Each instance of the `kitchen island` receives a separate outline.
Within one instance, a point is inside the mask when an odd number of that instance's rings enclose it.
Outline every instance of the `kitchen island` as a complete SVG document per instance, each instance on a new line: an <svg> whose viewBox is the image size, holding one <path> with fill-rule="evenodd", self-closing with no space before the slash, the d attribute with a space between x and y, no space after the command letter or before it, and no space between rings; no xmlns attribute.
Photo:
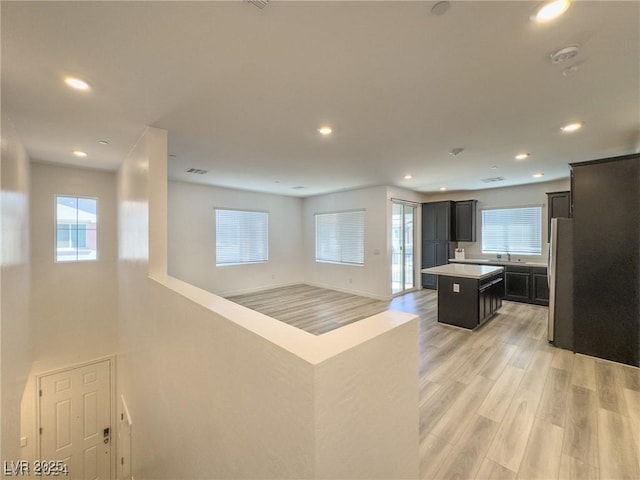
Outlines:
<svg viewBox="0 0 640 480"><path fill-rule="evenodd" d="M503 267L483 265L459 264L449 264L420 270L423 273L438 275L438 322L449 324L468 329L474 329L493 316L501 306L504 293Z"/></svg>

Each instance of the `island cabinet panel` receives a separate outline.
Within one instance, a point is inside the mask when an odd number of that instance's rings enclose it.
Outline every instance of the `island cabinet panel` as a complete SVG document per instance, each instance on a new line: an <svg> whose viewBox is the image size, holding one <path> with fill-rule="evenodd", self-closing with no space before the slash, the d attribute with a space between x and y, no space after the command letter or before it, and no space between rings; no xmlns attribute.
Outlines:
<svg viewBox="0 0 640 480"><path fill-rule="evenodd" d="M469 278L455 277L440 275L438 283L438 322L449 324L468 329L474 329L493 316L502 305L502 299L504 295L504 285L502 272L481 280Z"/></svg>
<svg viewBox="0 0 640 480"><path fill-rule="evenodd" d="M640 364L640 155L636 154L617 158L571 164L573 207L574 305L574 347L576 352L636 366Z"/></svg>

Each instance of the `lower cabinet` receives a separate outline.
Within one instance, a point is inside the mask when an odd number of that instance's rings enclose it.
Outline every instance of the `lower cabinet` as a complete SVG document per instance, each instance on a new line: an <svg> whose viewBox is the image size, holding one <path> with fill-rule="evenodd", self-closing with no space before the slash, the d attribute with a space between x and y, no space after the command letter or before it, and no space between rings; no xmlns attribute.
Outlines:
<svg viewBox="0 0 640 480"><path fill-rule="evenodd" d="M549 305L549 291L547 277L547 269L542 267L507 266L505 270L505 300L543 305Z"/></svg>
<svg viewBox="0 0 640 480"><path fill-rule="evenodd" d="M529 267L511 267L507 266L505 270L505 287L506 291L505 296L505 300L528 302L530 298L531 286L530 278L531 276Z"/></svg>

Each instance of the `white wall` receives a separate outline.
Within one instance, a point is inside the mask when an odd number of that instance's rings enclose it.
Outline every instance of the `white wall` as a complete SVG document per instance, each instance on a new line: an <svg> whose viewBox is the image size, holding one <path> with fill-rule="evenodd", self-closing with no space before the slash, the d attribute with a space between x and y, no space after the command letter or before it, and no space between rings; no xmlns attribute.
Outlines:
<svg viewBox="0 0 640 480"><path fill-rule="evenodd" d="M464 248L466 258L480 258L495 259L495 255L482 254L481 249L482 221L481 212L482 208L505 207L544 205L542 216L543 220L542 243L543 250L541 255L521 255L515 256L511 259L520 258L524 261L539 262L546 263L548 252L547 215L548 209L546 192L566 191L570 189L570 179L563 180L508 187L462 192L455 192L429 195L425 195L425 201L457 200L467 200L474 199L478 200L477 209L477 241L472 243L468 242L459 242L459 248Z"/></svg>
<svg viewBox="0 0 640 480"><path fill-rule="evenodd" d="M3 116L1 133L0 194L0 359L0 406L0 444L1 460L17 460L21 459L20 442L20 404L31 364L33 350L29 311L29 300L31 288L29 248L30 237L29 223L30 166L28 157L9 119Z"/></svg>
<svg viewBox="0 0 640 480"><path fill-rule="evenodd" d="M116 283L117 249L116 173L91 169L57 166L41 163L33 163L31 191L32 273L32 300L31 309L35 332L35 359L39 368L44 370L81 362L114 353L116 344L117 292ZM56 194L73 196L94 197L98 198L98 261L55 263Z"/></svg>
<svg viewBox="0 0 640 480"><path fill-rule="evenodd" d="M208 292L166 275L154 264L162 254L162 237L166 237L162 193L166 178L166 132L149 128L118 172L118 197L120 217L119 317L118 393L124 396L132 416L133 476L139 478L418 478L418 462L417 317L389 311L318 337L240 306ZM161 239L153 245L151 238Z"/></svg>
<svg viewBox="0 0 640 480"><path fill-rule="evenodd" d="M381 299L389 299L391 290L390 257L387 253L389 242L387 188L383 186L348 191L306 198L303 205L304 281L309 284ZM315 262L315 214L364 208L365 212L365 257L363 266L341 265Z"/></svg>
<svg viewBox="0 0 640 480"><path fill-rule="evenodd" d="M171 181L168 187L169 196L168 213L169 274L207 290L223 296L303 282L301 263L303 250L301 221L302 217L302 200L298 198L266 194L209 186L198 185ZM269 261L265 263L240 266L216 267L215 250L215 216L214 207L265 211L269 212Z"/></svg>
<svg viewBox="0 0 640 480"><path fill-rule="evenodd" d="M34 460L36 456L36 375L114 354L116 349L118 305L116 278L117 255L116 180L114 172L60 166L33 162L31 166L31 285L30 308L32 326L33 364L22 396L21 415L21 436L27 439L27 445L22 448L20 458ZM57 194L98 198L98 260L94 262L68 263L55 263L55 198Z"/></svg>

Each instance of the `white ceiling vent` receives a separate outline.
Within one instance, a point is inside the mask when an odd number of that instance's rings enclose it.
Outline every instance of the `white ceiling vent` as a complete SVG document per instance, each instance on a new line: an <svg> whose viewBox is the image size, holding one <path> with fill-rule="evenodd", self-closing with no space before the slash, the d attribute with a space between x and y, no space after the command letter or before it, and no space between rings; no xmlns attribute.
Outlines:
<svg viewBox="0 0 640 480"><path fill-rule="evenodd" d="M556 64L564 62L570 60L579 54L580 45L574 44L562 48L551 53L549 56L551 63Z"/></svg>
<svg viewBox="0 0 640 480"><path fill-rule="evenodd" d="M498 176L499 177L494 177L482 179L481 181L485 183L489 183L503 181L506 179L504 177Z"/></svg>
<svg viewBox="0 0 640 480"><path fill-rule="evenodd" d="M202 175L207 173L209 171L205 170L193 168L191 168L186 170L187 173L198 174Z"/></svg>
<svg viewBox="0 0 640 480"><path fill-rule="evenodd" d="M263 9L267 5L269 0L247 0L248 3L253 5L260 9Z"/></svg>

